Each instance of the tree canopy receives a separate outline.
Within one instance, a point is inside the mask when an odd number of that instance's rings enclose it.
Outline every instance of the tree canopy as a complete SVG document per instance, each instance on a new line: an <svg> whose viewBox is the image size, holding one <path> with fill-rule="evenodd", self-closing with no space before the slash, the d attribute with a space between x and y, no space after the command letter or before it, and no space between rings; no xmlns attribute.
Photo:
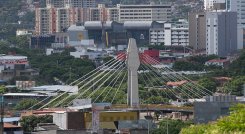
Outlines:
<svg viewBox="0 0 245 134"><path fill-rule="evenodd" d="M204 77L198 80L198 84L202 86L210 91L214 93L215 92L216 92L217 85L214 79L210 77Z"/></svg>
<svg viewBox="0 0 245 134"><path fill-rule="evenodd" d="M191 122L187 121L187 122L179 120L174 120L164 119L166 120L160 121L159 126L159 128L152 131L151 133L154 134L163 134L163 133L168 131L169 133L170 134L179 134L182 128L186 127L192 124Z"/></svg>
<svg viewBox="0 0 245 134"><path fill-rule="evenodd" d="M40 116L36 116L32 115L33 116L28 116L22 117L22 120L21 118L20 123L23 128L24 132L32 132L39 122L40 123L53 123L53 119L51 115Z"/></svg>
<svg viewBox="0 0 245 134"><path fill-rule="evenodd" d="M18 103L17 104L14 108L16 110L25 110L39 103L39 101L34 99L26 99L22 100ZM36 106L33 108L41 106L39 105L40 106Z"/></svg>

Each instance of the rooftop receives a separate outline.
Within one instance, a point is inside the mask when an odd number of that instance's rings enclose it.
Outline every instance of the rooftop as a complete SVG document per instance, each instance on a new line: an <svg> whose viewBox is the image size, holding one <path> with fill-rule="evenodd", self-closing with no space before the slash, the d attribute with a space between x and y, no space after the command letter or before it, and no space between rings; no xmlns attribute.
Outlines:
<svg viewBox="0 0 245 134"><path fill-rule="evenodd" d="M46 96L48 95L45 95L35 93L7 93L3 95L6 96L35 96L33 97L37 96L39 97Z"/></svg>
<svg viewBox="0 0 245 134"><path fill-rule="evenodd" d="M20 60L27 59L27 56L22 56L8 55L0 55L0 60Z"/></svg>
<svg viewBox="0 0 245 134"><path fill-rule="evenodd" d="M4 123L4 128L20 128L22 127L18 126L8 123Z"/></svg>

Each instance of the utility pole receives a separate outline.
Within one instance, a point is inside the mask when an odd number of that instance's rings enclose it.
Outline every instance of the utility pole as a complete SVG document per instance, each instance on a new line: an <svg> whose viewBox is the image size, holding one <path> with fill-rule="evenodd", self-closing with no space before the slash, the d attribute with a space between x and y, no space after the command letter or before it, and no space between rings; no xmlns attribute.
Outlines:
<svg viewBox="0 0 245 134"><path fill-rule="evenodd" d="M1 116L0 129L0 134L3 134L4 130L4 125L3 121L4 113L4 97L2 94L0 97L0 106L1 104L0 108L2 108L0 110L1 114L0 112Z"/></svg>

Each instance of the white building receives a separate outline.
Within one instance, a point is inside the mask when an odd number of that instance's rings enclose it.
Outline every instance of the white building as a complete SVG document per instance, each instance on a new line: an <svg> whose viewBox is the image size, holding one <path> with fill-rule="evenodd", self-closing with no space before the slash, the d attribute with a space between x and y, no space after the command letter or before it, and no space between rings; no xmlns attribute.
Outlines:
<svg viewBox="0 0 245 134"><path fill-rule="evenodd" d="M1 67L0 72L0 74L2 70L1 69L7 69L5 68L10 69L14 69L15 65L23 65L28 66L29 64L26 56L21 56L5 55L0 55L0 69Z"/></svg>
<svg viewBox="0 0 245 134"><path fill-rule="evenodd" d="M204 0L204 9L207 10L214 10L214 4L217 3L226 3L226 0Z"/></svg>
<svg viewBox="0 0 245 134"><path fill-rule="evenodd" d="M237 14L238 24L245 25L245 0L226 0L226 6L228 11L237 12Z"/></svg>
<svg viewBox="0 0 245 134"><path fill-rule="evenodd" d="M171 5L134 5L124 5L118 4L117 7L119 11L119 20L120 22L129 21L167 21L171 19Z"/></svg>
<svg viewBox="0 0 245 134"><path fill-rule="evenodd" d="M159 45L163 43L164 45L169 46L188 46L189 44L189 27L187 22L182 23L178 24L164 23L164 28L151 28L150 31L150 44L155 45L153 44L157 44Z"/></svg>
<svg viewBox="0 0 245 134"><path fill-rule="evenodd" d="M28 31L30 30L22 29L17 29L16 34L16 36L29 35L33 34L30 32Z"/></svg>

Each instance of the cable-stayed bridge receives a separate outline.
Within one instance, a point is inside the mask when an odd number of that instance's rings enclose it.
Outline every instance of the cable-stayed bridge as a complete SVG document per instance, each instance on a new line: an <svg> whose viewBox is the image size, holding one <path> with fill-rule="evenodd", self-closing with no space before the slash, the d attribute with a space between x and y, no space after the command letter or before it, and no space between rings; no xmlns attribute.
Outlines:
<svg viewBox="0 0 245 134"><path fill-rule="evenodd" d="M112 109L117 110L155 110L153 109L162 110L185 111L193 111L192 107L178 107L169 105L151 104L146 100L152 96L156 96L173 100L177 100L198 99L213 94L211 91L199 85L181 74L177 73L173 70L169 68L161 66L162 64L155 58L145 54L139 53L138 50L135 39L130 39L129 42L127 51L118 55L84 76L71 83L70 86L79 86L79 91L77 95L68 94L69 90L58 95L52 98L48 97L29 109L32 109L36 106L42 104L38 109L50 107L54 108L59 107L82 108L80 107L73 107L74 100L81 99L91 99L93 103L102 103L108 102L112 104Z"/></svg>

